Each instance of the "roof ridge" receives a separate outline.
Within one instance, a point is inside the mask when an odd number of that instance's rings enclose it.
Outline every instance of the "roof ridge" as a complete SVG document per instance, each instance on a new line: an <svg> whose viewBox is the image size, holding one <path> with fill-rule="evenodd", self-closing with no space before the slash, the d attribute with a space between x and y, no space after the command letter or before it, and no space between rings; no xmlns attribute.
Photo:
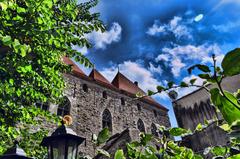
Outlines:
<svg viewBox="0 0 240 159"><path fill-rule="evenodd" d="M94 68L93 68L90 74L89 73L89 77L94 78L92 79L96 80L109 84L111 84L99 71Z"/></svg>
<svg viewBox="0 0 240 159"><path fill-rule="evenodd" d="M68 57L64 56L62 59L63 63L67 64L65 65L70 65L72 69L72 73L74 73L83 75L87 76L86 75L75 63L75 62Z"/></svg>

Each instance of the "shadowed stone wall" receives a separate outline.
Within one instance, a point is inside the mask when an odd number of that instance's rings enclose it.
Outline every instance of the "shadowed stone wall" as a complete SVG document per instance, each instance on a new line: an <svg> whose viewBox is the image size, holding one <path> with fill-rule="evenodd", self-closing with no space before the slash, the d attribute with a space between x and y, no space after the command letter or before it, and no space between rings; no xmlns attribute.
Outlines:
<svg viewBox="0 0 240 159"><path fill-rule="evenodd" d="M204 124L204 120L210 120L216 118L220 120L223 119L220 113L217 113L215 107L211 105L210 98L210 94L204 89L200 89L193 92L173 102L173 106L176 117L179 127L187 129L194 130L199 123ZM206 147L210 146L219 145L226 145L228 141L227 135L223 131L216 127L216 125L211 125L203 131L188 137L182 140L187 146L197 151L203 151ZM222 84L223 89L232 92L236 92L240 87L240 75L236 75L236 76L224 78ZM211 88L216 87L215 85L210 85L207 87Z"/></svg>

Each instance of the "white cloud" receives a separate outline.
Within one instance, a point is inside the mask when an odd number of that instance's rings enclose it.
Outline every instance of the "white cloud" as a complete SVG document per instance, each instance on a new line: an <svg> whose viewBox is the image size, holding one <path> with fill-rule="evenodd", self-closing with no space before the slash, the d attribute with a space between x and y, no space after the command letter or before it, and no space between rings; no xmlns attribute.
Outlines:
<svg viewBox="0 0 240 159"><path fill-rule="evenodd" d="M175 77L178 77L180 74L181 69L187 65L183 63L182 62L179 58L176 58L172 60L171 63L171 68L172 66L171 71Z"/></svg>
<svg viewBox="0 0 240 159"><path fill-rule="evenodd" d="M156 68L150 61L149 66L150 64L149 70L153 73L159 73L157 74L161 75L163 70L162 69L159 64Z"/></svg>
<svg viewBox="0 0 240 159"><path fill-rule="evenodd" d="M216 61L216 65L219 66L220 66L222 61L224 57L224 54L219 54L221 55L218 55L215 57ZM212 57L208 56L207 56L202 59L202 63L206 64L209 63L213 63L213 61Z"/></svg>
<svg viewBox="0 0 240 159"><path fill-rule="evenodd" d="M118 23L114 22L112 25L112 26L109 31L106 31L102 33L101 31L97 31L96 33L96 31L86 35L86 38L90 40L94 45L95 48L100 49L105 49L107 44L108 45L111 44L111 43L120 41L121 37L122 28L121 27Z"/></svg>
<svg viewBox="0 0 240 159"><path fill-rule="evenodd" d="M197 79L195 82L196 85L202 85L204 80L199 77L195 75L191 75L187 77L184 77L182 81L187 82L185 83L189 83L191 79Z"/></svg>
<svg viewBox="0 0 240 159"><path fill-rule="evenodd" d="M173 48L163 48L162 51L169 54L173 56L184 56L185 59L198 59L200 60L205 57L209 55L210 54L216 54L216 55L220 54L220 47L219 49L218 45L214 44L212 45L205 44L197 46L192 45L188 45L182 46L179 45Z"/></svg>
<svg viewBox="0 0 240 159"><path fill-rule="evenodd" d="M235 21L237 22L231 22L221 25L213 25L213 28L218 31L221 32L228 32L232 30L232 29L239 28L240 26L240 21Z"/></svg>
<svg viewBox="0 0 240 159"><path fill-rule="evenodd" d="M158 26L158 25L154 23L152 27L150 27L146 33L152 36L156 35L158 33L162 33L166 31L165 28L165 26Z"/></svg>
<svg viewBox="0 0 240 159"><path fill-rule="evenodd" d="M111 66L113 67L105 68L99 72L101 73L101 74L110 81L112 81L116 74L117 74L118 68L115 66Z"/></svg>
<svg viewBox="0 0 240 159"><path fill-rule="evenodd" d="M88 54L88 50L87 47L83 46L85 47L80 47L76 45L75 44L72 48L75 50L76 50L84 55Z"/></svg>
<svg viewBox="0 0 240 159"><path fill-rule="evenodd" d="M188 60L196 60L202 63L207 63L210 61L209 57L213 54L217 55L216 56L217 61L221 62L221 60L223 57L223 56L219 47L217 44L211 44L213 45L207 44L203 44L201 45L196 46L192 45L183 45L185 46L177 45L172 48L168 48L166 47L162 49L162 51L163 53L159 55L155 58L156 63L157 62L162 60L171 63L167 65L171 68L171 71L174 76L174 77L178 77L181 73L182 68L184 68L185 67L187 63L185 62Z"/></svg>
<svg viewBox="0 0 240 159"><path fill-rule="evenodd" d="M183 24L181 24L182 18L177 16L176 16L170 21L169 26L170 24L170 31L174 33L177 38L186 37L190 39L192 39L192 34L191 36L190 31L188 27Z"/></svg>
<svg viewBox="0 0 240 159"><path fill-rule="evenodd" d="M202 20L204 16L202 15L204 14L200 14L198 15L194 18L195 23L196 22L198 22Z"/></svg>
<svg viewBox="0 0 240 159"><path fill-rule="evenodd" d="M182 98L181 97L186 95L198 89L198 87L188 87L184 88L178 88L177 90L178 94L178 98ZM183 81L187 83L189 83L191 79L197 79L195 82L196 85L202 85L202 84L204 80L195 75L193 75L183 78L182 82Z"/></svg>
<svg viewBox="0 0 240 159"><path fill-rule="evenodd" d="M170 57L168 54L161 54L156 57L158 58L155 58L155 61L158 62L162 60L164 61L168 61Z"/></svg>
<svg viewBox="0 0 240 159"><path fill-rule="evenodd" d="M177 39L184 37L191 39L192 39L192 34L191 36L190 29L185 25L184 25L182 21L182 17L175 16L174 18L170 20L168 24L158 25L159 21L156 21L155 19L153 26L149 28L148 29L147 34L153 36L158 35L160 33L166 33L170 32L174 34Z"/></svg>

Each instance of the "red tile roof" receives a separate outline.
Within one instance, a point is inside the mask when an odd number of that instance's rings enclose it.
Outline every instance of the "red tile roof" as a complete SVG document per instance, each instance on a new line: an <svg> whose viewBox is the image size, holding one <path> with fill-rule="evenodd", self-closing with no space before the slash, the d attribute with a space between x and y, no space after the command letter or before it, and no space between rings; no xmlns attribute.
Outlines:
<svg viewBox="0 0 240 159"><path fill-rule="evenodd" d="M106 78L95 69L93 69L90 74L89 77L90 77L95 80L98 81L109 84L111 84Z"/></svg>
<svg viewBox="0 0 240 159"><path fill-rule="evenodd" d="M68 65L71 65L72 67L72 73L74 73L74 74L82 76L82 75L85 76L87 75L74 63L71 59L67 57L63 57L63 62Z"/></svg>
<svg viewBox="0 0 240 159"><path fill-rule="evenodd" d="M114 90L120 90L125 92L131 95L131 96L135 96L135 94L139 92L145 95L146 93L135 84L122 74L119 71L111 83L101 74L95 69L94 68L88 77L71 59L67 57L63 57L63 62L68 65L71 65L72 67L72 73L78 77L80 77L90 81L94 81L93 80L99 84L100 84ZM139 100L141 100L157 107L166 111L168 110L168 109L161 105L152 98L150 97L145 97L141 99Z"/></svg>
<svg viewBox="0 0 240 159"><path fill-rule="evenodd" d="M122 74L119 71L113 80L112 83L112 84L119 89L135 95L135 94L139 92L144 95L146 95L146 93L140 88L126 77ZM149 103L150 104L157 106L157 107L162 109L167 110L164 106L161 105L152 98L148 96L141 99Z"/></svg>

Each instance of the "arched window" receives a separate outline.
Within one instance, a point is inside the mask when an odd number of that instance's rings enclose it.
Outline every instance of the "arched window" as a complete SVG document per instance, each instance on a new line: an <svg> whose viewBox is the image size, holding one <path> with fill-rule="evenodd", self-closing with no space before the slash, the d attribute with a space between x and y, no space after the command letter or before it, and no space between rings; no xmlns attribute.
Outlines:
<svg viewBox="0 0 240 159"><path fill-rule="evenodd" d="M107 109L106 108L103 112L102 117L102 127L104 128L106 127L110 130L108 131L112 131L112 117L110 111Z"/></svg>
<svg viewBox="0 0 240 159"><path fill-rule="evenodd" d="M137 102L137 107L138 111L141 111L142 109L140 104L138 103Z"/></svg>
<svg viewBox="0 0 240 159"><path fill-rule="evenodd" d="M50 104L46 103L37 102L35 105L36 107L41 109L45 111L49 110L49 105Z"/></svg>
<svg viewBox="0 0 240 159"><path fill-rule="evenodd" d="M62 101L61 102L58 107L57 114L57 115L61 116L68 115L70 114L70 110L71 104L68 98L67 97L63 97Z"/></svg>
<svg viewBox="0 0 240 159"><path fill-rule="evenodd" d="M104 90L102 94L103 98L107 99L107 92L105 91Z"/></svg>
<svg viewBox="0 0 240 159"><path fill-rule="evenodd" d="M122 96L121 99L121 105L125 105L125 100Z"/></svg>
<svg viewBox="0 0 240 159"><path fill-rule="evenodd" d="M158 137L158 133L156 125L153 123L152 122L151 128L151 132L154 136Z"/></svg>
<svg viewBox="0 0 240 159"><path fill-rule="evenodd" d="M140 132L144 132L145 134L145 127L143 122L140 118L137 123L137 127Z"/></svg>
<svg viewBox="0 0 240 159"><path fill-rule="evenodd" d="M88 92L88 88L87 84L83 84L83 86L82 87L84 92Z"/></svg>

